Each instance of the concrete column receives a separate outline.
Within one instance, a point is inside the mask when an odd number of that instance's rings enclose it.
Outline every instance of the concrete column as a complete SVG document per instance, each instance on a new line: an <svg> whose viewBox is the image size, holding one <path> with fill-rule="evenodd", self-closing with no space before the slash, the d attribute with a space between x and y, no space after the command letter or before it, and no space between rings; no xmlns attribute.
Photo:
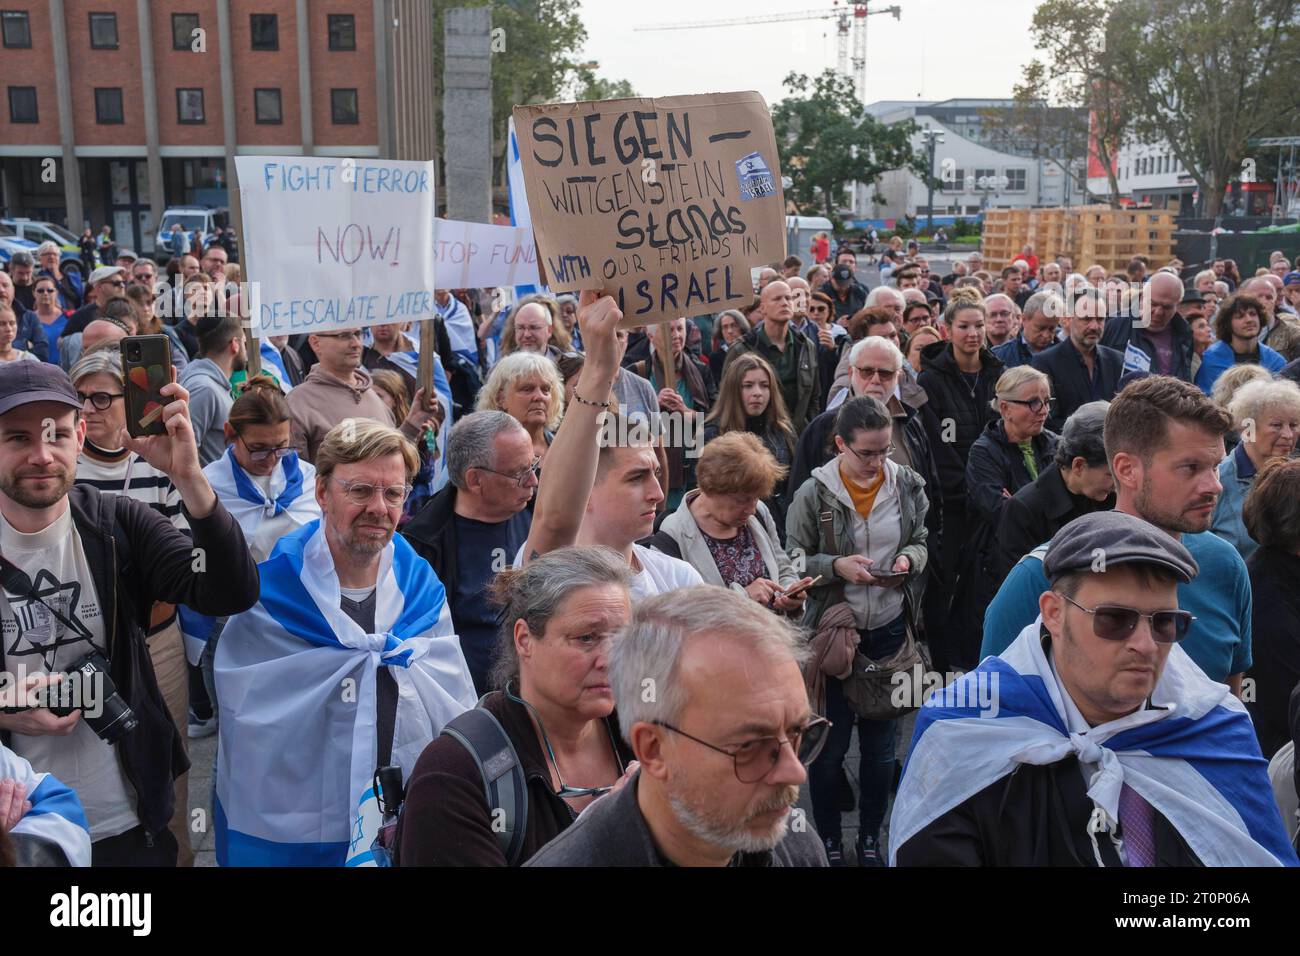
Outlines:
<svg viewBox="0 0 1300 956"><path fill-rule="evenodd" d="M374 37L376 84L377 139L379 159L393 159L395 154L392 129L390 84L391 66L391 45L393 13L390 0L373 0Z"/></svg>
<svg viewBox="0 0 1300 956"><path fill-rule="evenodd" d="M490 56L491 15L488 7L447 9L444 16L445 41L443 118L446 177L447 219L487 223L491 221L492 123Z"/></svg>
<svg viewBox="0 0 1300 956"><path fill-rule="evenodd" d="M152 27L149 0L137 0L137 18L140 42L142 92L142 107L145 127L149 186L149 200L155 233L160 225L166 206L163 167L160 150L156 81Z"/></svg>
<svg viewBox="0 0 1300 956"><path fill-rule="evenodd" d="M64 0L50 0L51 37L53 49L62 157L62 173L69 230L79 236L84 228L84 213L79 165L75 153L75 133L69 75L69 65Z"/></svg>
<svg viewBox="0 0 1300 956"><path fill-rule="evenodd" d="M314 154L313 102L310 63L310 16L307 0L296 0L297 43L301 138L303 149L303 155L309 156Z"/></svg>

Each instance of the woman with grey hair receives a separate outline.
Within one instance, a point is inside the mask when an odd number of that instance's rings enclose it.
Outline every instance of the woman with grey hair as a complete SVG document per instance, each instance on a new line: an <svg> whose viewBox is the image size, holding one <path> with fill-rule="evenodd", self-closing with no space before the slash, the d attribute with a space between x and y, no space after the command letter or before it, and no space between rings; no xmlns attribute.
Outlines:
<svg viewBox="0 0 1300 956"><path fill-rule="evenodd" d="M1035 548L1048 542L1059 529L1076 518L1093 511L1111 509L1114 486L1103 441L1103 429L1109 402L1097 401L1082 405L1066 420L1052 461L1033 482L1018 491L1004 503L998 528L993 570L1000 583L1016 562Z"/></svg>
<svg viewBox="0 0 1300 956"><path fill-rule="evenodd" d="M492 587L492 597L502 609L502 627L493 676L498 690L483 697L477 709L488 713L509 742L518 769L512 772L527 792L515 805L527 819L506 819L503 809L489 805L479 761L457 737L446 731L425 748L411 776L396 841L399 865L518 866L570 825L587 804L622 785L637 768L619 733L607 664L611 637L630 620L629 567L612 549L570 546L543 555L519 569L499 572ZM523 835L511 845L510 834L517 830ZM459 718L448 726L456 732Z"/></svg>
<svg viewBox="0 0 1300 956"><path fill-rule="evenodd" d="M718 313L714 328L709 359L709 367L715 381L721 382L722 370L728 350L733 343L739 340L751 330L751 323L739 310L729 309Z"/></svg>
<svg viewBox="0 0 1300 956"><path fill-rule="evenodd" d="M560 422L564 407L564 386L554 362L546 356L528 352L516 352L501 358L492 369L478 396L476 411L505 411L518 420L530 434L536 455L544 458Z"/></svg>
<svg viewBox="0 0 1300 956"><path fill-rule="evenodd" d="M1244 558L1249 558L1258 546L1243 521L1243 504L1258 472L1270 458L1290 458L1300 437L1300 386L1287 379L1252 381L1237 390L1227 405L1241 442L1220 462L1218 472L1222 488L1212 517L1211 530L1233 545Z"/></svg>

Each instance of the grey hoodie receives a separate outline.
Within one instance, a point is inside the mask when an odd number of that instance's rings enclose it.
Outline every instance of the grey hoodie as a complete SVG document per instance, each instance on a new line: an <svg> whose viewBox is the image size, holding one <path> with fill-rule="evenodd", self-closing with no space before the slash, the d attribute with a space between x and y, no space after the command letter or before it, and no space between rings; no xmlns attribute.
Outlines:
<svg viewBox="0 0 1300 956"><path fill-rule="evenodd" d="M179 383L189 391L189 412L197 443L201 465L205 467L224 453L226 448L224 429L233 403L230 381L223 370L212 359L201 358L189 363L179 374Z"/></svg>

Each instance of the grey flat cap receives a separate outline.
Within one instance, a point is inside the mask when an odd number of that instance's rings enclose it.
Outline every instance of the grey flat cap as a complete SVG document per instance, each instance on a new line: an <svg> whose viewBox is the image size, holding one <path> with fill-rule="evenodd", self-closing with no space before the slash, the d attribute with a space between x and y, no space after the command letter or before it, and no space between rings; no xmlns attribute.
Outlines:
<svg viewBox="0 0 1300 956"><path fill-rule="evenodd" d="M1059 530L1051 541L1042 564L1049 581L1074 571L1091 571L1099 565L1105 567L1127 564L1148 564L1163 568L1185 584L1195 577L1199 569L1195 559L1181 543L1149 522L1119 511L1103 511L1086 515L1072 521Z"/></svg>

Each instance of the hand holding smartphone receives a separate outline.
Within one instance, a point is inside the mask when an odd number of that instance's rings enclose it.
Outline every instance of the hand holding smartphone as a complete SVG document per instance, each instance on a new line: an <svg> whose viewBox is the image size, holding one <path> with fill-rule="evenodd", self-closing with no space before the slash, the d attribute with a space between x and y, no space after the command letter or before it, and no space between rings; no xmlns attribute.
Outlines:
<svg viewBox="0 0 1300 956"><path fill-rule="evenodd" d="M167 434L162 412L170 400L160 392L162 387L172 383L173 377L169 338L165 335L126 336L121 341L121 350L126 424L129 436L136 438Z"/></svg>

